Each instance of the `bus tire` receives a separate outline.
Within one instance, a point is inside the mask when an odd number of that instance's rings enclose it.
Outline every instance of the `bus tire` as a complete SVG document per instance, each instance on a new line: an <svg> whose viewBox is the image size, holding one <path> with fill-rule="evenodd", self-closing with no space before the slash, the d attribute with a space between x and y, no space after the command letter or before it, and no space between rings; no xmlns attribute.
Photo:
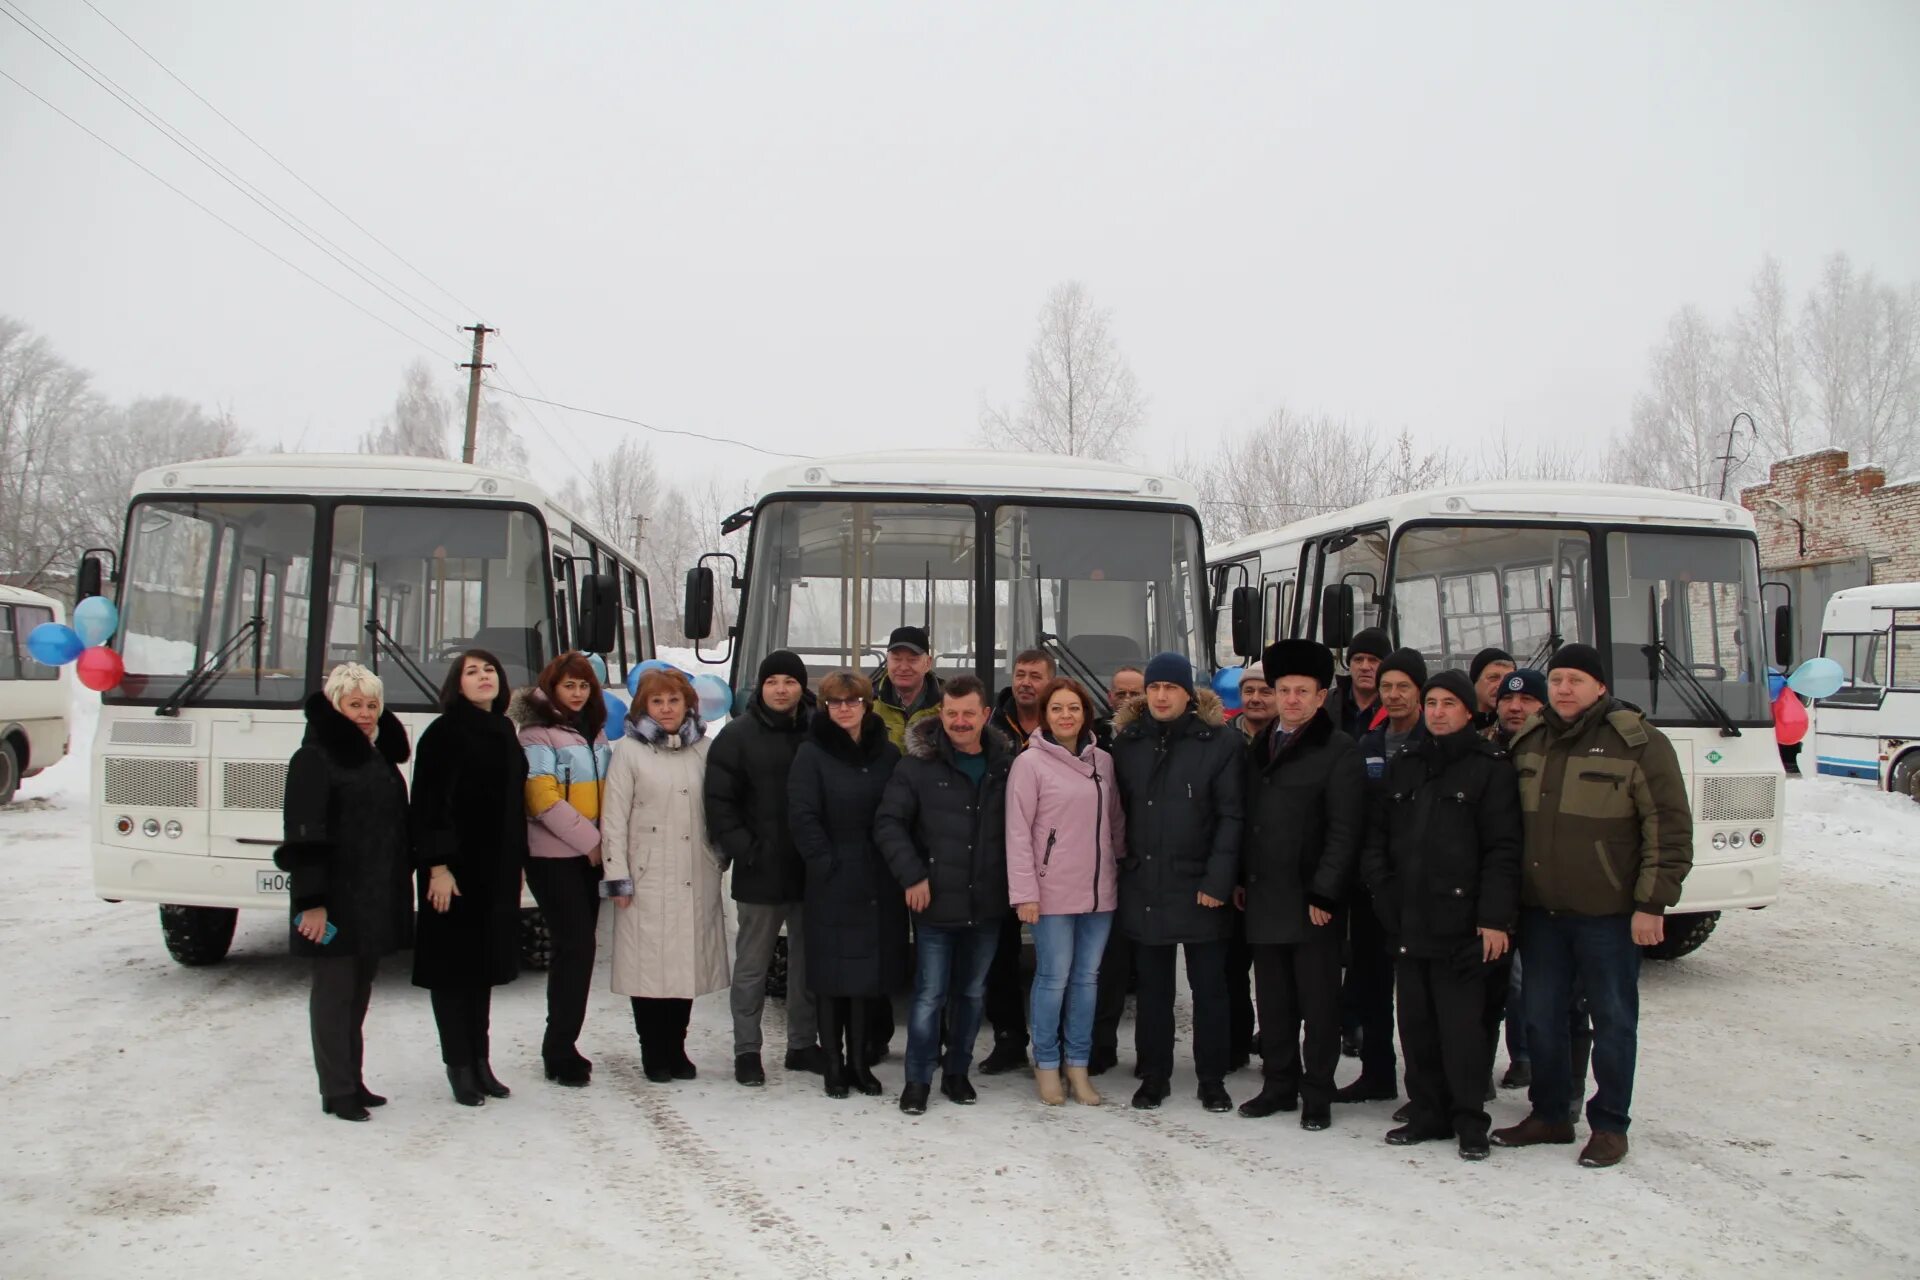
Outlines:
<svg viewBox="0 0 1920 1280"><path fill-rule="evenodd" d="M1660 943L1642 948L1643 958L1655 960L1675 960L1698 950L1715 930L1721 913L1714 912L1666 915L1664 938Z"/></svg>
<svg viewBox="0 0 1920 1280"><path fill-rule="evenodd" d="M1890 772L1887 789L1896 794L1903 794L1920 802L1920 751L1910 751L1895 762ZM0 802L4 802L4 797L0 797Z"/></svg>
<svg viewBox="0 0 1920 1280"><path fill-rule="evenodd" d="M551 957L551 942L549 930L542 911L537 908L522 909L520 924L520 959L523 970L543 971L549 968Z"/></svg>
<svg viewBox="0 0 1920 1280"><path fill-rule="evenodd" d="M766 979L766 997L776 1000L784 1000L788 997L789 980L789 938L784 932L776 938L773 954L769 962Z"/></svg>
<svg viewBox="0 0 1920 1280"><path fill-rule="evenodd" d="M238 909L165 904L159 907L159 916L164 939L170 955L176 962L189 967L205 966L219 963L228 955L237 922Z"/></svg>
<svg viewBox="0 0 1920 1280"><path fill-rule="evenodd" d="M0 740L0 807L11 803L16 793L21 777L22 769L18 751L10 740Z"/></svg>

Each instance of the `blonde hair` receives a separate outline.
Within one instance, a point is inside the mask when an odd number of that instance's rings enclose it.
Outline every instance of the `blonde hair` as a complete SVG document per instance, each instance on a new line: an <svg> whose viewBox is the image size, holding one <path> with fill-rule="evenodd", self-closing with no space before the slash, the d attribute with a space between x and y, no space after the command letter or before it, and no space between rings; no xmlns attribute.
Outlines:
<svg viewBox="0 0 1920 1280"><path fill-rule="evenodd" d="M357 693L374 699L384 705L384 686L380 677L364 665L347 661L334 668L327 676L323 691L328 701L337 709L346 696Z"/></svg>

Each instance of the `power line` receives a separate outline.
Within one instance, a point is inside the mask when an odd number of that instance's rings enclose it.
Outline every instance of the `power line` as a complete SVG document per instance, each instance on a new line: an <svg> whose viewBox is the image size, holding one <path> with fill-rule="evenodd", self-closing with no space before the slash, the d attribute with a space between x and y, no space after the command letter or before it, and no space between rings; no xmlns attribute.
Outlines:
<svg viewBox="0 0 1920 1280"><path fill-rule="evenodd" d="M422 340L369 309L264 243L148 167L3 69L1 76L123 159L228 229L364 315L437 357L444 354Z"/></svg>
<svg viewBox="0 0 1920 1280"><path fill-rule="evenodd" d="M278 157L166 65L89 0L83 0L87 7L151 62L280 169L390 256L458 306L464 314L481 315L481 310L462 300L381 239Z"/></svg>
<svg viewBox="0 0 1920 1280"><path fill-rule="evenodd" d="M179 148L268 213L380 293L430 327L458 322L411 294L293 215L176 128L30 17L24 17L13 4L0 0L0 15L12 21ZM437 313L438 319L408 304L407 298Z"/></svg>
<svg viewBox="0 0 1920 1280"><path fill-rule="evenodd" d="M803 458L809 455L773 450L743 441L689 430L659 427L631 417L590 409L553 400L522 394L507 387L488 382L489 386L520 399L572 412L633 425L653 433L698 439L711 443L739 447L769 456L781 458Z"/></svg>

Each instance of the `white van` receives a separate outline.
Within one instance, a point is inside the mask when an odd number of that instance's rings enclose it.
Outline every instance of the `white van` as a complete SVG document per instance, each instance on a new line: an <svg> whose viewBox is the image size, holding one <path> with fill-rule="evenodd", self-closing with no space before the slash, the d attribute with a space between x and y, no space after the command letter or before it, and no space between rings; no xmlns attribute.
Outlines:
<svg viewBox="0 0 1920 1280"><path fill-rule="evenodd" d="M1815 704L1816 763L1821 774L1874 780L1883 788L1920 799L1920 582L1855 587L1838 591L1828 600L1822 625L1821 654L1838 661L1848 681L1837 693Z"/></svg>
<svg viewBox="0 0 1920 1280"><path fill-rule="evenodd" d="M32 777L65 757L69 744L70 673L67 668L51 668L32 659L26 644L33 629L45 623L65 621L65 609L53 598L22 588L0 585L0 806L11 802L21 778Z"/></svg>

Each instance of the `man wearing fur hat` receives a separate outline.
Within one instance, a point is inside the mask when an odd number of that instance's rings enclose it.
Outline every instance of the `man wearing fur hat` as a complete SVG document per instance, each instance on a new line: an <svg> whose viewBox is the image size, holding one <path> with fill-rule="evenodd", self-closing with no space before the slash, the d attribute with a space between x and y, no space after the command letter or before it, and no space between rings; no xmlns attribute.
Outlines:
<svg viewBox="0 0 1920 1280"><path fill-rule="evenodd" d="M1132 1106L1155 1109L1170 1095L1174 1038L1174 953L1183 946L1193 1000L1194 1056L1201 1104L1209 1111L1224 1112L1233 1106L1223 1083L1230 1063L1230 1022L1226 959L1233 922L1225 909L1236 884L1242 828L1243 740L1226 722L1220 699L1209 689L1195 687L1191 664L1185 656L1168 651L1152 657L1145 672L1145 699L1116 711L1113 755L1120 798L1125 813L1126 850L1119 869L1119 926L1134 944L1137 996L1136 1045L1143 1079Z"/></svg>
<svg viewBox="0 0 1920 1280"><path fill-rule="evenodd" d="M1263 1092L1242 1106L1240 1114L1257 1119L1299 1107L1303 1129L1322 1130L1329 1126L1340 1045L1339 998L1343 909L1356 869L1364 819L1365 772L1355 740L1336 727L1324 708L1333 678L1333 657L1327 646L1304 640L1283 640L1267 648L1262 665L1276 699L1276 721L1249 747L1247 820L1237 901L1244 906L1255 968L1264 1073Z"/></svg>

